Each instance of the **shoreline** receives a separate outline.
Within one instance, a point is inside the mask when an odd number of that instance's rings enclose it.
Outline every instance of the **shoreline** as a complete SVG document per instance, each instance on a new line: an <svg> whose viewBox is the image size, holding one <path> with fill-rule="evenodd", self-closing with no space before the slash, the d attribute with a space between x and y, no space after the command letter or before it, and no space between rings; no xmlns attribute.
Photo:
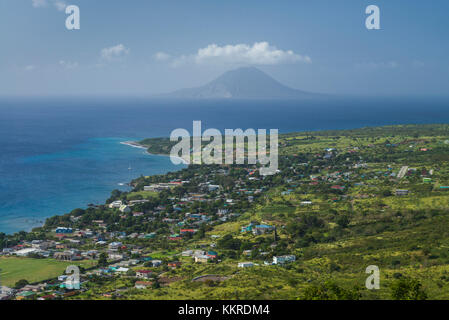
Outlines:
<svg viewBox="0 0 449 320"><path fill-rule="evenodd" d="M119 142L120 144L128 146L133 148L144 149L145 149L145 153L149 155L162 156L170 158L170 155L166 154L153 154L148 152L146 146L142 145L137 142L133 141L122 141L124 142ZM42 227L45 225L45 220L52 217L57 216L62 216L62 213L61 215L55 214L57 215L53 215L43 218L38 218L44 222L40 221L33 226L29 227L29 229L24 229L14 232L11 233L3 232L7 235L13 235L21 231L28 232L26 233L32 232L32 229ZM181 160L183 165L188 165L188 163L183 159L179 157L174 157ZM125 183L125 184L129 186L132 181L132 180ZM23 217L20 219L30 219L27 217ZM81 208L87 207L87 205L85 206L80 206L80 208L83 207ZM105 203L101 204L99 205L105 205L103 204Z"/></svg>
<svg viewBox="0 0 449 320"><path fill-rule="evenodd" d="M180 157L174 156L172 156L168 154L157 154L148 152L148 147L145 146L138 143L139 142L131 141L125 141L119 143L121 144L135 148L143 149L147 150L146 153L150 155L163 156L180 160L182 164L187 165L189 165L189 162L184 159Z"/></svg>

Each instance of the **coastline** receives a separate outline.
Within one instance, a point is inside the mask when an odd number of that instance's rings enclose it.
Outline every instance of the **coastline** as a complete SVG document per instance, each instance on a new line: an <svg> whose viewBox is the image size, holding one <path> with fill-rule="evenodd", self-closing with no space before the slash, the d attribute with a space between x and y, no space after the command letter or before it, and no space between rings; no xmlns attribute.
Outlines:
<svg viewBox="0 0 449 320"><path fill-rule="evenodd" d="M32 229L42 227L45 225L45 220L52 217L57 216L61 216L64 214L52 214L45 217L40 217L33 219L29 217L21 217L20 220L27 220L27 225L29 220L34 220L31 224L26 226L22 226L21 228L16 231L5 231L7 230L1 231L8 235L12 235L18 232L23 231L27 232L32 232ZM152 154L147 151L147 147L140 144L134 141L121 141L120 144L135 148L145 149L145 154L159 156L170 157L170 155L164 154ZM104 204L108 196L102 201L98 202L98 204ZM132 179L131 179L125 182L123 183L128 185L131 183ZM78 207L83 208L88 206L86 201L86 205L79 205ZM112 187L108 194L112 193ZM188 164L183 161L182 164ZM77 207L76 205L72 209Z"/></svg>
<svg viewBox="0 0 449 320"><path fill-rule="evenodd" d="M150 155L163 156L171 158L177 159L182 162L181 163L185 165L189 165L189 162L184 159L180 157L174 156L172 156L168 154L157 154L148 152L148 147L145 146L137 142L133 141L125 141L119 143L125 145L135 148L143 149L147 150L146 153Z"/></svg>

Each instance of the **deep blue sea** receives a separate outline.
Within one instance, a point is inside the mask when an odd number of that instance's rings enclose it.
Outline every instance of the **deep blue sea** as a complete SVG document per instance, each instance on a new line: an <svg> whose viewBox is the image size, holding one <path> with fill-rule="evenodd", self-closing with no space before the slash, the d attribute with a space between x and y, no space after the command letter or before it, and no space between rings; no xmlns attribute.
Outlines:
<svg viewBox="0 0 449 320"><path fill-rule="evenodd" d="M0 98L0 232L11 233L41 225L46 217L69 212L74 208L85 207L90 203L104 203L113 189L127 189L123 184L138 176L164 173L182 168L171 163L168 157L147 154L143 149L133 148L119 143L128 140L137 140L149 137L169 136L172 130L182 127L192 132L192 120L201 120L204 128L278 129L282 132L331 129L343 129L392 124L421 123L449 123L449 98L378 98L344 97L307 101L161 101L142 98L104 98L92 97L80 98L66 97L62 98Z"/></svg>

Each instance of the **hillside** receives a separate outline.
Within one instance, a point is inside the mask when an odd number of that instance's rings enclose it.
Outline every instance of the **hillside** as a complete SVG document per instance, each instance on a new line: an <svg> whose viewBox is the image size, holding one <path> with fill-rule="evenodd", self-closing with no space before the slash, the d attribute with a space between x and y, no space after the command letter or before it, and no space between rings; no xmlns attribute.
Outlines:
<svg viewBox="0 0 449 320"><path fill-rule="evenodd" d="M156 176L141 177L133 181L133 190L129 192L114 191L107 203L119 200L131 206L131 212L123 213L116 208L103 206L75 210L68 214L47 219L46 225L26 235L17 234L7 240L13 244L22 241L20 237L31 239L52 238L54 228L64 226L80 231L87 230L96 235L93 239L85 238L77 250L90 250L94 247L104 254L108 249L94 244L100 235L109 245L118 241L124 246L118 251L125 257L118 261L107 260L111 268L104 267L95 275L82 275L87 281L76 299L364 299L449 299L449 165L447 161L449 150L449 125L404 125L350 130L292 133L280 136L280 172L272 176L261 177L254 165L221 166L215 165L190 166L180 171ZM380 270L380 290L365 289L366 267L376 265ZM148 289L135 288L135 273L142 270L152 273ZM171 143L165 138L141 141L150 146L149 150L168 150ZM125 275L112 268L128 262L131 257L137 261ZM295 261L276 264L276 259L288 255L295 256ZM249 262L245 268L237 266L243 262ZM70 236L63 243L70 245ZM156 266L152 261L161 261Z"/></svg>

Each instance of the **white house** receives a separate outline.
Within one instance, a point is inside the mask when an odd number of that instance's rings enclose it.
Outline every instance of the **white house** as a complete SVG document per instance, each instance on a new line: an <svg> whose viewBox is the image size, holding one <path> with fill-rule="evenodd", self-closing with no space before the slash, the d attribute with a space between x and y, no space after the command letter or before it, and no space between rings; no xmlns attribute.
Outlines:
<svg viewBox="0 0 449 320"><path fill-rule="evenodd" d="M243 268L252 267L254 266L254 263L250 262L239 262L238 265L239 268Z"/></svg>
<svg viewBox="0 0 449 320"><path fill-rule="evenodd" d="M119 209L120 212L125 213L130 213L132 211L130 207L126 205L121 205Z"/></svg>
<svg viewBox="0 0 449 320"><path fill-rule="evenodd" d="M41 250L34 248L27 248L19 250L15 252L14 253L18 256L27 256L32 253L37 253Z"/></svg>
<svg viewBox="0 0 449 320"><path fill-rule="evenodd" d="M292 262L296 260L296 256L294 255L286 255L282 256L274 256L273 259L273 264L283 264L288 262Z"/></svg>
<svg viewBox="0 0 449 320"><path fill-rule="evenodd" d="M109 208L120 208L123 204L121 200L116 200L118 201L115 201L109 204Z"/></svg>

